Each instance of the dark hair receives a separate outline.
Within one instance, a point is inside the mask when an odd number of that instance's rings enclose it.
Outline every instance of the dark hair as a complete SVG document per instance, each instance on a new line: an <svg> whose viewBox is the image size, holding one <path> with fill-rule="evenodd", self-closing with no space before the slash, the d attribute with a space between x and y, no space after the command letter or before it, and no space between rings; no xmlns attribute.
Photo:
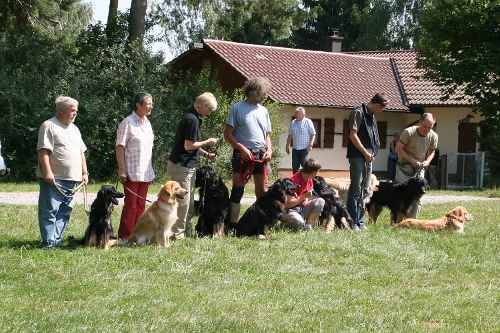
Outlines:
<svg viewBox="0 0 500 333"><path fill-rule="evenodd" d="M309 174L311 174L320 170L321 168L321 164L317 160L310 158L304 162L301 172Z"/></svg>
<svg viewBox="0 0 500 333"><path fill-rule="evenodd" d="M242 88L244 93L247 97L254 95L261 96L267 95L271 88L271 84L269 80L267 78L263 77L255 77L257 78L252 78L247 80Z"/></svg>
<svg viewBox="0 0 500 333"><path fill-rule="evenodd" d="M388 104L388 99L385 98L385 94L381 93L376 93L372 98L370 102L374 104L379 104L385 106Z"/></svg>
<svg viewBox="0 0 500 333"><path fill-rule="evenodd" d="M148 93L144 92L139 92L134 96L131 107L132 107L132 111L136 109L136 105L137 103L141 105L143 104L146 97L148 97L152 98L152 95Z"/></svg>

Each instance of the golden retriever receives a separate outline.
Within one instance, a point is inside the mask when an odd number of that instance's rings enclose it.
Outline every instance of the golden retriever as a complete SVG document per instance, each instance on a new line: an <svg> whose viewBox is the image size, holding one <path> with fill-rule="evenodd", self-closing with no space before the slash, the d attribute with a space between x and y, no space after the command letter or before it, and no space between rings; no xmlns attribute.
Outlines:
<svg viewBox="0 0 500 333"><path fill-rule="evenodd" d="M410 219L405 219L399 223L394 225L396 227L405 228L409 228L425 230L430 231L436 231L444 229L450 229L460 233L464 233L464 224L469 221L473 219L472 215L468 212L466 208L461 206L458 206L448 212L445 216L438 219L428 220L423 220L408 218Z"/></svg>
<svg viewBox="0 0 500 333"><path fill-rule="evenodd" d="M348 192L350 185L350 178L341 178L325 177L326 183L335 190L337 191L338 197L343 203L347 203ZM368 190L368 195L364 198L365 204L369 202L373 193L378 190L379 181L375 174L371 174L369 179Z"/></svg>
<svg viewBox="0 0 500 333"><path fill-rule="evenodd" d="M178 199L182 199L188 192L180 186L178 182L174 181L167 181L161 189L158 195L158 199L150 206L146 210L139 219L129 240L131 242L140 245L151 243L159 245L161 247L167 247L171 236L173 235L172 228L178 218L177 212L178 208Z"/></svg>

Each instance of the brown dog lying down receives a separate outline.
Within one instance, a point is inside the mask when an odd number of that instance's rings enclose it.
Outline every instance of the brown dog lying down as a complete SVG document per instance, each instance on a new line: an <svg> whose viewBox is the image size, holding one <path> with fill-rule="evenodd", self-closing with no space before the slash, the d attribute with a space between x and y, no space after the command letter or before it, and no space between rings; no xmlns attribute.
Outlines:
<svg viewBox="0 0 500 333"><path fill-rule="evenodd" d="M409 228L425 230L430 231L436 231L444 229L450 229L460 233L464 233L464 224L469 221L471 221L473 217L467 210L467 209L461 206L458 206L448 212L445 216L438 219L428 220L423 220L408 218L395 225L395 227L405 228Z"/></svg>
<svg viewBox="0 0 500 333"><path fill-rule="evenodd" d="M173 235L172 229L178 217L177 212L179 203L179 199L183 199L188 192L180 186L178 182L174 181L167 181L161 189L158 195L158 199L150 206L146 210L141 216L136 225L132 235L128 241L139 245L150 244L156 244L162 247L169 247L169 240Z"/></svg>

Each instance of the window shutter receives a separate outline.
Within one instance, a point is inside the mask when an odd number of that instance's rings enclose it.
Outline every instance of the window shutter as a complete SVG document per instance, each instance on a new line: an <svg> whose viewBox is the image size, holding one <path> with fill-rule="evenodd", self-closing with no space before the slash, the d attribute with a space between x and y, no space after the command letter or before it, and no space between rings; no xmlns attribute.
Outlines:
<svg viewBox="0 0 500 333"><path fill-rule="evenodd" d="M335 129L335 119L331 118L325 118L324 121L324 143L323 148L332 148L334 147Z"/></svg>
<svg viewBox="0 0 500 333"><path fill-rule="evenodd" d="M344 119L343 124L343 136L342 147L347 147L349 140L349 119Z"/></svg>
<svg viewBox="0 0 500 333"><path fill-rule="evenodd" d="M385 149L387 144L387 122L385 121L379 121L381 122L377 122L378 132L379 132L380 144L380 149Z"/></svg>
<svg viewBox="0 0 500 333"><path fill-rule="evenodd" d="M316 148L321 148L321 119L311 119L312 122L316 131L316 136L315 141L313 147Z"/></svg>

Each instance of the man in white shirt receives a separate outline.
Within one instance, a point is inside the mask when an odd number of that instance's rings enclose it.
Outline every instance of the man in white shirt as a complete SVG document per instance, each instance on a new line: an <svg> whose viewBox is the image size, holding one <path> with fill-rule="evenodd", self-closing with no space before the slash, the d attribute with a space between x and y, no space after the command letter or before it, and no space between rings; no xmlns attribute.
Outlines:
<svg viewBox="0 0 500 333"><path fill-rule="evenodd" d="M78 111L78 101L70 97L60 96L55 99L56 109L56 115L42 123L39 130L37 147L38 155L38 162L37 175L40 180L40 190L38 206L39 210L38 214L42 245L49 248L60 245L63 233L69 221L74 203L73 198L74 194L73 190L82 182L87 183L88 179L87 165L85 156L86 146L83 141L79 129L73 124Z"/></svg>
<svg viewBox="0 0 500 333"><path fill-rule="evenodd" d="M311 119L305 117L306 110L302 107L297 107L294 114L294 118L289 127L289 132L287 140L286 149L288 155L290 152L290 146L292 146L292 171L294 175L304 164L308 157L309 152L312 150L316 136L316 132Z"/></svg>

